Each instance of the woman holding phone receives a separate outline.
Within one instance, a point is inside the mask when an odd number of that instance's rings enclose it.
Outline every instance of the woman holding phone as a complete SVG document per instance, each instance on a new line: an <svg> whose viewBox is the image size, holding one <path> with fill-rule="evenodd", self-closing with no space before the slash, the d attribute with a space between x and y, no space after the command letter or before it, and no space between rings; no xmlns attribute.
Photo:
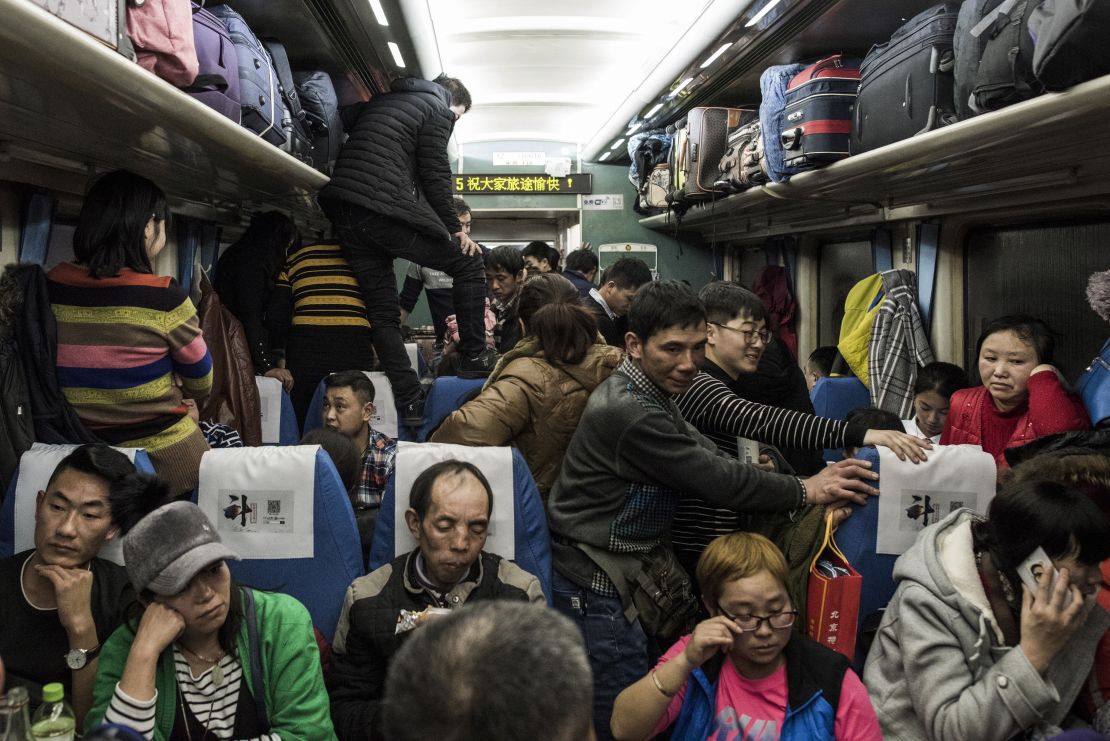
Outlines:
<svg viewBox="0 0 1110 741"><path fill-rule="evenodd" d="M1002 740L1036 729L1042 738L1062 726L1091 668L1096 644L1110 625L1110 616L1094 602L1101 580L1098 564L1110 555L1110 525L1097 505L1077 487L1041 478L1009 484L991 501L986 520L964 508L922 531L912 547L898 559L893 572L899 586L885 613L867 661L864 676L885 737L905 741L953 739ZM1041 548L1045 562L1035 583L1029 572ZM1023 584L1022 571L1035 588Z"/></svg>

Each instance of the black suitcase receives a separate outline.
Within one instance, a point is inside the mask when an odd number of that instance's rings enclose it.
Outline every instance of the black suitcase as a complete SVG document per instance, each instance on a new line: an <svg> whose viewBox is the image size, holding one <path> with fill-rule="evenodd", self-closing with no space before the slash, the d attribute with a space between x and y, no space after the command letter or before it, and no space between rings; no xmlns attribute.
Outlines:
<svg viewBox="0 0 1110 741"><path fill-rule="evenodd" d="M960 2L945 2L920 13L898 29L887 43L874 46L862 61L859 91L854 113L851 141L851 154L859 154L957 121L953 96L954 62L953 40L960 7Z"/></svg>
<svg viewBox="0 0 1110 741"><path fill-rule="evenodd" d="M281 126L286 135L286 141L280 148L309 165L313 165L313 145L306 114L301 104L286 49L280 41L270 38L260 39L270 56L278 81L284 111L281 120Z"/></svg>

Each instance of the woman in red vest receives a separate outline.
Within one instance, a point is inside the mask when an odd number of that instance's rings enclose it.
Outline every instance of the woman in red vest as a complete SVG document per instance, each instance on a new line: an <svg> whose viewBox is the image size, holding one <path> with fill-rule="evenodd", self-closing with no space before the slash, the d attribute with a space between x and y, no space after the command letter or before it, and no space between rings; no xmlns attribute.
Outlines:
<svg viewBox="0 0 1110 741"><path fill-rule="evenodd" d="M1005 448L1021 446L1037 438L1064 431L1090 429L1089 419L1079 399L1066 390L1059 372L1053 364L1054 334L1044 321L1025 315L1003 316L990 322L981 334L977 344L978 368L983 386L956 391L951 397L950 410L941 438L941 444L977 444L994 456L999 470L1009 468L1004 456Z"/></svg>

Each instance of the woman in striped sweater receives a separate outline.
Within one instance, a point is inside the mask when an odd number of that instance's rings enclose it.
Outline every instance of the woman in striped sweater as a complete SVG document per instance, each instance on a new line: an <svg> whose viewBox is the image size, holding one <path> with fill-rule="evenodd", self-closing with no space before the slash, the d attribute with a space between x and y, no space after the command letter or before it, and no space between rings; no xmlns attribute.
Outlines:
<svg viewBox="0 0 1110 741"><path fill-rule="evenodd" d="M58 328L58 379L68 401L90 430L110 444L146 449L159 476L171 486L171 495L180 495L197 487L200 456L208 447L197 424L189 417L182 397L201 398L210 393L213 367L191 300L172 278L153 275L152 260L166 245L166 224L169 212L164 194L149 180L126 171L116 171L99 178L86 195L74 237L75 263L62 263L47 273L48 289ZM181 378L181 388L175 385L174 374Z"/></svg>

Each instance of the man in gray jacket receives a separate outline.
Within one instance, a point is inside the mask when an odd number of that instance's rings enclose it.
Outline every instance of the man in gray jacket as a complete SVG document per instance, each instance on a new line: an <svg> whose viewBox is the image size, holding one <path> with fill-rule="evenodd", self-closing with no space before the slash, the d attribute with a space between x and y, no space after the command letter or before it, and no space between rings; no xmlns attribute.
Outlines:
<svg viewBox="0 0 1110 741"><path fill-rule="evenodd" d="M667 554L665 544L679 496L689 493L713 503L743 511L790 511L811 504L830 504L848 500L861 502L878 492L862 480L875 478L862 461L846 460L809 479L764 472L721 452L683 419L671 397L688 389L704 359L707 329L704 307L690 287L672 281L643 285L631 303L626 341L629 358L591 394L547 504L553 539L554 605L577 623L585 637L595 681L594 700L595 727L599 739L612 739L608 724L616 694L648 672L648 639L638 618L627 618L629 584L616 582L594 559L599 553L616 559L625 554Z"/></svg>

